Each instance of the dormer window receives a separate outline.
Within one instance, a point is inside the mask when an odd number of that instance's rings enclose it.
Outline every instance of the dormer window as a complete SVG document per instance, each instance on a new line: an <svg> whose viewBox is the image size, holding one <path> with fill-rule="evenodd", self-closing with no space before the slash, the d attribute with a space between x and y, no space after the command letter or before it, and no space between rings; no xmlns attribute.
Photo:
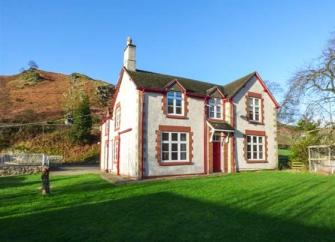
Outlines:
<svg viewBox="0 0 335 242"><path fill-rule="evenodd" d="M169 91L167 94L167 113L170 115L183 115L183 96L181 92L177 91Z"/></svg>
<svg viewBox="0 0 335 242"><path fill-rule="evenodd" d="M209 118L214 119L221 119L222 117L222 102L221 98L210 98L208 104L208 112Z"/></svg>
<svg viewBox="0 0 335 242"><path fill-rule="evenodd" d="M260 122L260 107L261 99L253 97L248 97L248 117L249 121L251 121Z"/></svg>

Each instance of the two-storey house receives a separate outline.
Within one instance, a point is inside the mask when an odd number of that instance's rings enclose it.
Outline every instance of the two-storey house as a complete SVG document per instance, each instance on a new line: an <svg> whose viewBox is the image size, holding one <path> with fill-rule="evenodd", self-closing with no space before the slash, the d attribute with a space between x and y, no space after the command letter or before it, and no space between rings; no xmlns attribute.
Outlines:
<svg viewBox="0 0 335 242"><path fill-rule="evenodd" d="M115 92L108 114L103 121L101 129L101 169L116 174L140 179L150 177L183 175L188 174L206 174L214 172L221 172L228 173L245 170L272 169L277 168L277 144L276 139L277 111L279 105L257 72L251 73L239 79L225 85L221 85L136 69L136 47L129 37L124 53L124 64L120 73Z"/></svg>

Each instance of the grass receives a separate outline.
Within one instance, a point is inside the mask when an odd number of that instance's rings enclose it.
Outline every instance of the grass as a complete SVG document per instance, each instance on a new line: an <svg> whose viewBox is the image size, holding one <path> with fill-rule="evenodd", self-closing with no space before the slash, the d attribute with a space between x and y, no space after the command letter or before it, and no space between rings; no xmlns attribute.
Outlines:
<svg viewBox="0 0 335 242"><path fill-rule="evenodd" d="M320 176L304 173L276 172L252 172L224 176L204 177L180 180L155 181L115 186L103 180L97 175L86 175L62 177L58 176L51 178L52 195L43 198L39 192L40 180L38 176L21 176L0 178L0 241L152 241L320 241L334 241L335 235L335 176Z"/></svg>

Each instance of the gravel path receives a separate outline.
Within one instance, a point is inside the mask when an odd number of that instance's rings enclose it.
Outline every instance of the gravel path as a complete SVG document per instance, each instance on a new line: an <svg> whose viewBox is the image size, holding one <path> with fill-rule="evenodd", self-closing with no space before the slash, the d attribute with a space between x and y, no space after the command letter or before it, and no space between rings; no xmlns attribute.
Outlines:
<svg viewBox="0 0 335 242"><path fill-rule="evenodd" d="M94 164L92 165L66 165L59 167L51 169L50 174L51 176L64 175L70 175L89 174L100 174L101 172L99 166L99 164Z"/></svg>

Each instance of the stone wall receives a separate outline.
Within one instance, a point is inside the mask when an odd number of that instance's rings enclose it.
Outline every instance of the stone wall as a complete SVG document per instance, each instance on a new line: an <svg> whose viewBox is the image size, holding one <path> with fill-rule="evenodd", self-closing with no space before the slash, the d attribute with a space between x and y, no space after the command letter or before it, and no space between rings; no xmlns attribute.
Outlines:
<svg viewBox="0 0 335 242"><path fill-rule="evenodd" d="M8 176L15 175L32 174L36 174L41 172L43 167L44 166L30 165L3 165L5 166L0 166L0 176Z"/></svg>

